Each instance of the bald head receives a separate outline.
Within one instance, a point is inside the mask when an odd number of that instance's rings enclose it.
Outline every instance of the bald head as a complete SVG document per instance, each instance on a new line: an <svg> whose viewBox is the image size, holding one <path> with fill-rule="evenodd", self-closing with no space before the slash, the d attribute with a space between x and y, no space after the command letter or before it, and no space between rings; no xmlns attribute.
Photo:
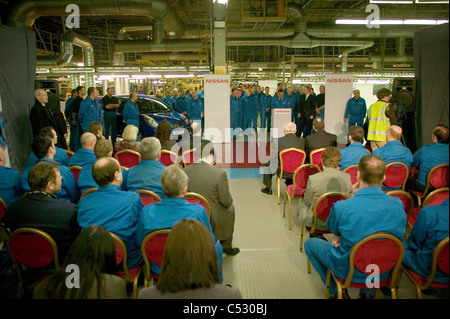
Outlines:
<svg viewBox="0 0 450 319"><path fill-rule="evenodd" d="M4 151L2 147L0 145L0 166L5 166L6 164L6 156Z"/></svg>
<svg viewBox="0 0 450 319"><path fill-rule="evenodd" d="M105 157L98 159L95 163L92 168L92 175L96 183L101 187L106 186L111 184L115 185L120 186L123 180L121 169L119 162L115 159L111 157Z"/></svg>
<svg viewBox="0 0 450 319"><path fill-rule="evenodd" d="M386 132L386 138L387 142L393 141L397 140L400 141L402 137L402 129L400 126L396 125L393 125L389 126Z"/></svg>
<svg viewBox="0 0 450 319"><path fill-rule="evenodd" d="M83 133L80 139L80 141L82 148L87 149L94 150L95 145L97 140L96 136L92 133L88 132L84 133Z"/></svg>

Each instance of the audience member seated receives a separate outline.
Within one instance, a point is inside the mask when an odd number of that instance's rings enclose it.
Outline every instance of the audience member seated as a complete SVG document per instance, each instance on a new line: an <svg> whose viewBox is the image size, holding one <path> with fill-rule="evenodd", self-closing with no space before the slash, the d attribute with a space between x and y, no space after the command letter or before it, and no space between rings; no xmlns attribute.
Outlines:
<svg viewBox="0 0 450 319"><path fill-rule="evenodd" d="M76 151L72 156L69 161L69 167L74 165L82 167L95 163L96 159L94 152L94 148L96 144L97 140L96 136L90 132L82 133L80 140L81 144L81 148Z"/></svg>
<svg viewBox="0 0 450 319"><path fill-rule="evenodd" d="M439 205L431 206L426 206L422 208L413 227L405 245L405 254L403 263L410 269L421 276L426 278L430 275L433 251L437 244L449 235L449 198ZM449 276L438 269L434 281L439 282L444 282L449 280Z"/></svg>
<svg viewBox="0 0 450 319"><path fill-rule="evenodd" d="M168 237L164 252L159 279L155 286L142 289L139 294L139 299L242 299L242 295L238 289L219 284L220 282L220 267L218 263L216 250L209 231L201 222L193 219L183 219L175 224Z"/></svg>
<svg viewBox="0 0 450 319"><path fill-rule="evenodd" d="M78 180L78 186L81 192L82 193L91 188L98 188L98 184L95 181L92 175L92 166L95 164L91 164L84 166L80 172ZM110 140L102 139L96 142L94 149L94 153L97 160L101 158L108 157L112 157L113 149L112 143ZM122 168L123 181L121 187L122 190L127 190L126 185L128 171L124 168Z"/></svg>
<svg viewBox="0 0 450 319"><path fill-rule="evenodd" d="M307 186L304 193L303 200L298 207L299 220L307 227L312 227L313 221L313 208L317 199L324 194L330 192L341 192L349 196L352 194L352 187L351 178L349 174L339 171L339 162L341 158L341 154L338 148L329 145L322 154L322 161L323 171L310 176L307 182ZM321 230L327 230L326 223L327 222L317 219L316 229Z"/></svg>
<svg viewBox="0 0 450 319"><path fill-rule="evenodd" d="M334 235L331 242L316 238L311 238L305 242L305 252L324 283L326 282L327 268L339 277L345 279L349 269L349 256L351 248L369 235L379 232L386 232L393 235L402 240L406 229L406 217L401 200L386 194L381 190L381 184L385 177L385 163L381 158L375 155L366 155L360 159L357 176L359 181L353 185L354 194L352 198L336 202L333 206L326 223L327 227ZM367 275L356 269L352 282L366 283ZM359 299L373 299L374 289L361 289ZM331 279L330 286L330 293L335 299L337 290L335 282ZM380 281L385 280L389 274L384 272L380 277ZM348 292L344 290L344 298L348 298Z"/></svg>
<svg viewBox="0 0 450 319"><path fill-rule="evenodd" d="M163 170L166 166L159 162L161 147L160 141L155 137L147 137L142 140L140 148L141 150L142 158L139 164L130 168L128 171L126 186L127 190L134 192L141 189L149 190L155 192L160 198L164 198L164 192L161 186L161 175Z"/></svg>
<svg viewBox="0 0 450 319"><path fill-rule="evenodd" d="M158 124L155 135L159 140L161 144L161 149L163 150L167 150L171 151L172 147L177 143L175 140L171 140L170 138L171 136L172 128L170 124L167 120L163 120Z"/></svg>
<svg viewBox="0 0 450 319"><path fill-rule="evenodd" d="M103 129L101 123L97 121L93 121L95 122L91 122L89 126L89 132L95 135L97 140L102 139L106 138L105 137L103 134Z"/></svg>
<svg viewBox="0 0 450 319"><path fill-rule="evenodd" d="M311 151L316 149L325 148L329 146L337 146L337 135L329 133L324 130L325 126L324 119L320 117L315 117L313 121L313 128L316 133L309 135L305 138L305 150L307 154L307 162L309 159L309 155Z"/></svg>
<svg viewBox="0 0 450 319"><path fill-rule="evenodd" d="M114 240L106 229L96 225L92 225L83 230L74 241L60 270L45 279L36 286L33 292L33 299L127 299L126 282L124 279L116 275L116 250ZM68 274L66 269L70 269L70 265L76 265L79 270L79 286L73 287L68 287L67 282Z"/></svg>
<svg viewBox="0 0 450 319"><path fill-rule="evenodd" d="M137 193L121 191L120 185L122 184L123 178L120 165L116 159L109 157L104 157L97 160L92 169L92 174L95 181L99 186L98 190L82 198L78 204L78 222L83 230L90 225L95 225L102 226L122 239L126 245L128 256L128 268L131 269L143 262L140 247L136 241L136 233L137 223L143 207L140 197Z"/></svg>
<svg viewBox="0 0 450 319"><path fill-rule="evenodd" d="M181 155L184 152L195 148L203 142L212 142L210 141L202 138L202 128L200 122L201 121L195 121L191 124L189 132L192 133L188 136L190 137L184 136L177 144L178 148L176 147L172 147L172 150L177 153Z"/></svg>
<svg viewBox="0 0 450 319"><path fill-rule="evenodd" d="M122 136L123 140L119 141L116 142L115 148L116 152L119 151L127 149L135 151L140 152L140 141L136 140L136 136L138 135L139 130L136 126L132 125L127 125L123 131Z"/></svg>
<svg viewBox="0 0 450 319"><path fill-rule="evenodd" d="M9 208L5 223L12 231L22 227L31 227L39 229L49 234L55 241L58 247L58 251L59 261L62 263L69 249L76 237L80 233L80 228L77 222L77 207L75 204L62 200L57 199L56 194L60 191L62 175L60 173L60 169L57 163L52 161L41 161L31 168L28 175L28 179L30 186L30 191L26 196L15 201Z"/></svg>
<svg viewBox="0 0 450 319"><path fill-rule="evenodd" d="M370 152L366 149L362 143L364 136L364 131L363 127L359 126L351 126L349 129L348 136L350 144L345 148L340 150L341 155L341 159L339 164L339 168L342 172L346 168L352 165L358 164L361 158L366 155L370 155Z"/></svg>
<svg viewBox="0 0 450 319"><path fill-rule="evenodd" d="M295 123L289 122L284 125L284 136L273 141L271 148L270 155L270 161L264 164L264 169L263 182L265 187L260 190L264 193L272 196L272 179L273 175L281 173L280 168L279 154L282 150L290 148L294 148L304 150L305 148L305 139L296 136L297 127ZM284 172L282 178L286 180L286 185L292 184L292 180L293 174Z"/></svg>
<svg viewBox="0 0 450 319"><path fill-rule="evenodd" d="M74 175L67 166L59 166L59 171L63 179L61 189L55 194L58 199L61 199L75 203L78 201L80 195ZM52 138L45 134L36 135L32 144L32 149L38 159L37 163L42 162L55 162L53 159L56 153L56 150ZM21 179L23 191L29 191L30 187L28 181L28 174L30 170L35 164L27 166L24 171Z"/></svg>
<svg viewBox="0 0 450 319"><path fill-rule="evenodd" d="M178 221L185 218L194 219L200 222L207 228L214 243L220 268L220 276L222 279L222 273L221 268L223 256L223 252L222 247L213 234L212 228L205 209L201 205L188 203L184 198L188 188L188 177L178 164L174 164L163 169L161 180L161 184L165 194L165 198L161 201L147 206L143 208L139 221L137 231L137 242L140 248L146 235L156 230L168 228L172 228ZM158 275L160 274L160 267L151 263L151 272Z"/></svg>
<svg viewBox="0 0 450 319"><path fill-rule="evenodd" d="M224 253L228 255L235 255L240 252L239 247L232 248L235 219L235 209L230 191L226 172L220 169L214 168L215 162L214 148L211 142L203 141L197 147L194 156L197 162L183 168L189 179L188 188L188 192L193 192L204 196L209 203L211 208L210 219L213 232L215 236L220 242L223 248Z"/></svg>
<svg viewBox="0 0 450 319"><path fill-rule="evenodd" d="M409 178L406 185L406 189L411 190L415 190L421 192L425 190L428 172L433 168L438 165L446 163L447 165L449 162L449 127L442 125L437 125L433 131L432 136L433 144L424 146L413 155L413 166L418 169L418 174ZM433 190L431 186L430 191Z"/></svg>
<svg viewBox="0 0 450 319"><path fill-rule="evenodd" d="M56 152L55 156L54 157L54 161L55 161L60 165L68 166L69 164L69 159L68 155L65 151L65 150L61 148L56 146L56 145L58 141L58 137L56 132L53 127L48 126L43 128L39 131L39 134L46 134L52 138L55 146ZM32 150L28 159L28 165L31 166L35 164L38 160L37 156L35 155L33 151Z"/></svg>
<svg viewBox="0 0 450 319"><path fill-rule="evenodd" d="M4 200L7 205L8 206L17 199L21 197L23 193L20 174L13 168L5 167L6 163L6 156L4 150L0 145L0 198Z"/></svg>

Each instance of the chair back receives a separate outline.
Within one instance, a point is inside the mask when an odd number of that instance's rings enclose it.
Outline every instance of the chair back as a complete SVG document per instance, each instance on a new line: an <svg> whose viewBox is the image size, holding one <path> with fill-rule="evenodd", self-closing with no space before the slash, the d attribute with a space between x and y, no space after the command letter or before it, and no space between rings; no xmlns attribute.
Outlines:
<svg viewBox="0 0 450 319"><path fill-rule="evenodd" d="M169 166L178 162L178 155L174 152L167 150L161 150L161 155L160 162L166 166Z"/></svg>
<svg viewBox="0 0 450 319"><path fill-rule="evenodd" d="M423 203L423 206L426 206L439 205L444 201L449 198L449 187L444 187L435 190L428 194Z"/></svg>
<svg viewBox="0 0 450 319"><path fill-rule="evenodd" d="M195 162L194 155L196 148L188 150L187 150L182 153L182 158L183 166L185 167L190 165L194 163Z"/></svg>
<svg viewBox="0 0 450 319"><path fill-rule="evenodd" d="M161 201L161 198L155 192L148 190L140 189L142 190L137 190L136 193L138 193L144 206L148 206L148 205L156 203Z"/></svg>
<svg viewBox="0 0 450 319"><path fill-rule="evenodd" d="M74 153L74 152L69 150L63 149L67 154L69 159L71 158Z"/></svg>
<svg viewBox="0 0 450 319"><path fill-rule="evenodd" d="M118 161L120 165L128 169L129 168L139 164L141 160L142 156L139 152L133 150L127 149L126 149L118 151L115 155L115 157Z"/></svg>
<svg viewBox="0 0 450 319"><path fill-rule="evenodd" d="M73 165L68 167L71 171L73 174L76 182L78 182L79 175L82 168L81 166Z"/></svg>
<svg viewBox="0 0 450 319"><path fill-rule="evenodd" d="M403 204L404 210L407 216L407 220L408 220L414 206L414 201L412 197L408 192L401 190L396 190L392 191L386 192L387 195L399 198L402 202Z"/></svg>
<svg viewBox="0 0 450 319"><path fill-rule="evenodd" d="M402 241L393 235L383 232L379 232L368 236L353 246L350 252L350 268L345 282L343 288L350 285L354 272L355 268L361 272L369 275L373 273L373 269L369 265L377 265L380 274L393 270L391 274L391 282L396 284L398 273L401 268L404 255L404 247Z"/></svg>
<svg viewBox="0 0 450 319"><path fill-rule="evenodd" d="M434 251L434 253L437 257L436 258L436 264L438 269L447 275L449 275L449 236L448 236L442 240L436 247Z"/></svg>
<svg viewBox="0 0 450 319"><path fill-rule="evenodd" d="M0 221L3 220L6 215L7 210L8 208L6 203L0 196Z"/></svg>
<svg viewBox="0 0 450 319"><path fill-rule="evenodd" d="M327 220L330 213L333 205L338 201L344 200L348 198L348 196L341 192L329 192L320 196L315 202L313 208L314 217L313 220L313 226L310 233L314 233L317 223L318 218L323 221Z"/></svg>
<svg viewBox="0 0 450 319"><path fill-rule="evenodd" d="M409 174L409 170L406 164L399 162L390 162L386 167L385 179L382 184L390 188L401 188L401 190L404 190Z"/></svg>
<svg viewBox="0 0 450 319"><path fill-rule="evenodd" d="M151 274L150 262L158 266L161 266L165 247L167 240L168 236L170 233L170 229L161 229L147 234L142 243L141 247L141 251L145 264L144 274L148 281L151 277L155 278L159 278L159 275Z"/></svg>
<svg viewBox="0 0 450 319"><path fill-rule="evenodd" d="M43 231L33 228L25 227L23 228L19 228L12 232L7 243L7 249L12 259L18 270L21 269L20 264L28 268L37 269L47 267L53 263L57 271L60 267L58 259L58 248L56 243L50 235Z"/></svg>
<svg viewBox="0 0 450 319"><path fill-rule="evenodd" d="M88 189L81 194L80 199L80 200L86 196L98 190L98 188L90 188Z"/></svg>
<svg viewBox="0 0 450 319"><path fill-rule="evenodd" d="M317 165L311 164L304 164L296 169L293 176L293 194L296 194L296 188L305 189L306 189L307 183L308 180L310 176L315 174L321 172L321 170Z"/></svg>
<svg viewBox="0 0 450 319"><path fill-rule="evenodd" d="M203 196L197 193L193 192L187 192L185 196L185 200L186 200L190 203L194 204L198 204L205 208L208 218L210 218L211 212L211 208L210 204L207 199Z"/></svg>
<svg viewBox="0 0 450 319"><path fill-rule="evenodd" d="M295 148L289 148L287 149L283 149L279 154L280 165L280 169L281 171L280 176L282 176L282 173L285 172L293 174L297 168L298 168L304 164L306 158L306 154L304 150Z"/></svg>
<svg viewBox="0 0 450 319"><path fill-rule="evenodd" d="M427 180L427 184L428 188L430 186L436 189L445 187L449 187L449 164L441 164L436 166L428 173Z"/></svg>
<svg viewBox="0 0 450 319"><path fill-rule="evenodd" d="M345 168L343 171L344 172L349 174L351 178L351 183L354 184L357 182L357 178L358 166L360 165L356 164L354 164Z"/></svg>
<svg viewBox="0 0 450 319"><path fill-rule="evenodd" d="M309 155L310 159L310 163L317 165L321 170L323 170L322 163L322 154L326 148L319 148L321 149L316 149L311 151Z"/></svg>
<svg viewBox="0 0 450 319"><path fill-rule="evenodd" d="M123 270L125 278L129 281L133 281L132 277L128 268L127 259L127 249L125 244L122 239L115 234L110 232L111 237L115 240L114 241L116 249L116 263L118 266L122 265Z"/></svg>

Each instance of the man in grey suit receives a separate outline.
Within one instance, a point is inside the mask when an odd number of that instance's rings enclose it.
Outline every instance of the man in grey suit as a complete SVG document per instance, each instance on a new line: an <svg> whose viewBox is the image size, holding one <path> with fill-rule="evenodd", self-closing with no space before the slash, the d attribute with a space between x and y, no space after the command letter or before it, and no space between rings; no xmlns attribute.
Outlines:
<svg viewBox="0 0 450 319"><path fill-rule="evenodd" d="M324 130L325 126L324 119L320 117L316 117L313 121L313 127L316 132L315 134L310 135L305 138L305 150L309 159L310 151L321 148L325 148L329 146L337 146L337 135L329 133Z"/></svg>
<svg viewBox="0 0 450 319"><path fill-rule="evenodd" d="M323 151L322 158L323 171L310 176L307 182L307 186L304 193L303 200L298 207L299 220L308 227L311 227L313 222L313 208L316 201L320 196L328 192L342 192L349 196L351 195L352 190L352 186L350 174L339 171L339 163L341 158L341 154L338 148L333 146L329 146ZM327 230L326 224L324 221L318 220L316 227L319 230Z"/></svg>
<svg viewBox="0 0 450 319"><path fill-rule="evenodd" d="M270 156L270 162L264 164L266 173L264 173L263 180L265 187L260 190L264 193L272 196L272 177L275 173L279 173L280 171L279 154L282 150L290 148L305 149L305 140L302 138L296 136L295 134L297 130L296 124L292 122L287 122L284 127L284 136L274 141L271 151ZM286 180L286 185L292 184L292 174L284 172L282 178ZM278 167L274 167L274 163L277 163Z"/></svg>
<svg viewBox="0 0 450 319"><path fill-rule="evenodd" d="M229 187L227 176L225 171L213 167L215 160L213 144L208 141L203 141L196 149L194 156L197 162L190 165L183 169L189 178L188 188L188 192L194 192L204 196L208 201L211 207L211 212L210 221L214 235L219 240L225 254L233 256L240 252L239 248L232 246L235 218L235 209Z"/></svg>

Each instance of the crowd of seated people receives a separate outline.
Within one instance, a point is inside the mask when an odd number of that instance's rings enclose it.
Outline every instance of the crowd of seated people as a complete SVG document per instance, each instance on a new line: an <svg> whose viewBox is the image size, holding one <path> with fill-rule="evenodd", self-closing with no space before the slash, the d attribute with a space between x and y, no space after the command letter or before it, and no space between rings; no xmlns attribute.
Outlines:
<svg viewBox="0 0 450 319"><path fill-rule="evenodd" d="M174 298L192 293L203 298L241 298L238 290L220 286L222 282L222 254L236 255L240 249L231 247L232 234L226 238L217 235L214 228L218 228L219 219L209 220L202 206L188 203L183 199L188 189L195 189L194 178L190 176L193 170L205 163L212 167L214 153L196 155L197 165L184 170L178 165L164 166L159 161L162 145L173 146L165 133L138 141L136 127L129 125L124 132L124 143L117 145L117 149L136 149L143 155L140 164L125 170L113 156L114 149L111 142L87 131L80 138L81 147L68 162L67 153L55 147L55 130L50 127L43 128L34 138L28 166L22 174L5 166L4 152L0 147L0 197L5 201L7 209L2 221L8 233L22 227L35 227L48 233L57 243L61 265L77 263L93 266L85 268L90 280L82 282L82 289L74 293L59 285L64 272L56 271L36 287L33 298L126 298L125 282L115 274L122 269L112 262L112 242L106 234L111 231L123 240L127 248L129 269L142 265L141 244L146 234L159 228L173 228L173 238L187 236L198 223L210 234L211 241L201 241L205 248L176 246L168 239L167 251L160 269L151 269L160 274L161 282L151 289L142 291L139 298ZM383 192L382 186L386 171L386 165L394 161L404 162L409 167L414 166L418 173L409 177L405 190L424 190L428 172L438 164L448 163L448 127L439 124L433 131L432 144L424 146L413 154L401 142L402 131L399 126L391 125L386 132L386 145L369 154L362 145L364 133L361 127L349 127L350 145L338 151L335 135L325 132L323 119L316 116L312 125L316 132L305 139L296 137L297 126L289 122L285 127L286 137L281 142L291 137L296 141L284 143L309 152L319 148L326 148L322 155L322 172L310 177L302 209L309 224L311 208L318 196L328 191L337 190L350 194L348 199L335 204L326 223L321 226L332 231L335 236L331 242L318 238L312 238L305 242L305 251L314 267L325 283L326 270L331 269L338 274L348 267L348 253L352 246L371 232L382 229L402 239L406 231L406 216L401 201ZM448 234L448 200L439 205L423 208L405 244L405 264L424 277L428 275L432 248ZM202 288L197 292L188 291L191 281L180 277L176 283L170 281L173 271L170 264L172 260L179 262L185 260L187 272L198 263L212 263L200 273L204 278L190 278ZM163 201L145 207L135 190L147 189L159 194ZM192 250L207 251L213 245L216 253L193 261L178 255L180 249L187 254ZM342 170L352 164L358 164L357 182L353 186ZM271 194L271 176L276 172L277 167L265 177L262 193ZM76 165L83 167L77 182L67 166ZM79 248L90 249L97 260L87 260L86 254L80 253ZM373 298L373 290L361 290L360 298ZM98 188L95 192L81 199L80 195L89 188ZM330 180L338 182L335 189L329 189ZM207 143L201 143L197 146L201 154ZM437 279L444 281L449 279L440 273ZM332 285L330 295L335 296L336 290ZM273 150L275 156L284 148ZM227 207L232 207L231 196ZM356 227L359 232L348 232ZM103 245L96 245L95 241L101 241Z"/></svg>

